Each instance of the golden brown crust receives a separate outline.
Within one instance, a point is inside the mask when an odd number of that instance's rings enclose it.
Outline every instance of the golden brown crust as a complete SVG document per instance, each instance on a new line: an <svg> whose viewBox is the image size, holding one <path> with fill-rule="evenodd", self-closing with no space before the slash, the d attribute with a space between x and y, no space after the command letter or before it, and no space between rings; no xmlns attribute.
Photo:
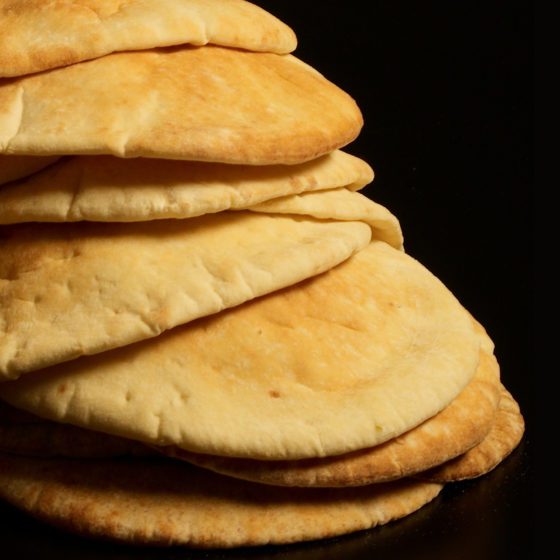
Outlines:
<svg viewBox="0 0 560 560"><path fill-rule="evenodd" d="M412 475L449 460L480 443L489 432L494 422L500 394L499 368L495 357L481 351L481 360L475 377L454 401L444 410L412 430L379 446L339 456L298 461L260 461L222 457L191 453L175 447L155 449L168 455L226 475L270 485L336 487L357 486L388 481Z"/></svg>
<svg viewBox="0 0 560 560"><path fill-rule="evenodd" d="M486 438L478 445L466 453L447 463L420 475L422 479L444 483L476 478L488 473L501 463L517 446L521 441L524 431L524 420L518 404L509 392L502 386L498 411L495 422Z"/></svg>
<svg viewBox="0 0 560 560"><path fill-rule="evenodd" d="M346 145L358 135L363 123L360 111L353 99L310 67L291 55L258 53L209 46L197 48L190 47L119 53L68 67L5 82L0 85L0 152L25 155L110 154L122 157L148 157L258 165L299 163L313 159Z"/></svg>
<svg viewBox="0 0 560 560"><path fill-rule="evenodd" d="M223 548L287 543L331 537L384 524L413 512L434 498L441 489L441 485L408 480L356 489L283 489L258 485L224 477L177 462L148 460L120 461L89 461L37 460L0 456L0 496L17 507L46 522L80 534L117 540L135 544L182 545L204 548Z"/></svg>
<svg viewBox="0 0 560 560"><path fill-rule="evenodd" d="M53 3L41 0L0 0L0 77L20 76L103 56L116 51L137 50L183 44L203 45L209 43L252 50L285 53L293 51L296 46L296 37L291 29L269 13L253 4L240 0L61 0Z"/></svg>

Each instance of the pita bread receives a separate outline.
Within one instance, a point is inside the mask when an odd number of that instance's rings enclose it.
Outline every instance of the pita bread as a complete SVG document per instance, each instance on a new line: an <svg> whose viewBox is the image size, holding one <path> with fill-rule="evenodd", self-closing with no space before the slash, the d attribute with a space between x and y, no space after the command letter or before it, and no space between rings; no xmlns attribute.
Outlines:
<svg viewBox="0 0 560 560"><path fill-rule="evenodd" d="M109 54L116 51L130 51L182 44L204 45L210 43L258 51L288 53L295 49L297 42L292 30L276 18L259 7L242 0L123 0L65 0L49 3L42 0L28 0L16 2L12 0L0 0L0 77L13 77L67 65Z"/></svg>
<svg viewBox="0 0 560 560"><path fill-rule="evenodd" d="M295 459L335 455L377 445L404 433L446 407L472 379L478 363L480 342L469 315L446 288L414 259L382 242L374 242L345 263L312 280L138 344L57 366L0 386L0 397L14 406L46 418L161 446L172 445L188 450L217 455L269 459Z"/></svg>
<svg viewBox="0 0 560 560"><path fill-rule="evenodd" d="M160 450L169 455L225 475L265 484L288 486L348 487L372 484L401 478L421 472L454 458L480 443L488 433L494 421L500 393L499 368L494 357L481 352L481 360L475 377L451 404L441 412L405 434L375 447L339 456L299 461L259 461L248 459L239 459L191 453L174 447Z"/></svg>
<svg viewBox="0 0 560 560"><path fill-rule="evenodd" d="M65 0L49 5L42 0L28 0L22 1L0 0L0 77L19 76L103 56L116 51L131 51L184 44L203 45L210 43L249 50L288 53L296 48L296 36L289 27L261 8L243 0L114 0Z"/></svg>
<svg viewBox="0 0 560 560"><path fill-rule="evenodd" d="M226 475L267 484L294 486L348 486L369 484L414 474L462 453L481 441L492 425L500 391L499 375L496 360L482 354L477 374L461 394L442 412L406 434L370 450L325 459L294 462L264 462L226 458L191 453L173 448L165 450L169 455ZM0 402L0 452L38 457L62 457L79 458L150 454L149 448L137 442L43 419ZM151 454L163 449L159 448Z"/></svg>
<svg viewBox="0 0 560 560"><path fill-rule="evenodd" d="M249 212L221 213L187 220L161 220L147 224L28 224L0 227L0 378L13 379L24 373L81 356L101 352L158 335L163 331L293 284L331 268L368 244L373 232L367 223L320 220L305 216L257 214ZM364 208L371 208L364 196ZM323 193L314 193L320 200ZM387 213L384 209L383 224Z"/></svg>
<svg viewBox="0 0 560 560"><path fill-rule="evenodd" d="M1 155L0 158L0 185L31 175L55 162L59 158L55 157L12 156ZM0 203L0 213L4 212L1 201ZM0 197L4 196L3 188L0 192Z"/></svg>
<svg viewBox="0 0 560 560"><path fill-rule="evenodd" d="M225 48L209 46L197 48L190 47L119 53L68 67L0 83L0 153L27 155L109 154L121 157L148 157L258 165L298 163L313 159L346 145L357 136L363 123L361 114L353 99L310 67L291 55L246 52Z"/></svg>
<svg viewBox="0 0 560 560"><path fill-rule="evenodd" d="M110 461L32 460L0 455L0 496L15 506L48 523L87 536L108 538L135 544L184 545L202 548L223 548L287 543L332 537L384 524L413 512L433 499L441 489L441 485L408 480L356 489L284 489L253 484L224 477L177 462L156 460Z"/></svg>
<svg viewBox="0 0 560 560"><path fill-rule="evenodd" d="M373 181L373 172L367 163L346 153L336 151L316 160L295 166L248 166L165 160L143 159L125 160L108 156L67 158L51 168L28 179L0 189L0 224L28 222L95 221L138 221L174 218L187 218L234 209L246 209L274 198L311 191L320 191L345 187L355 191Z"/></svg>
<svg viewBox="0 0 560 560"><path fill-rule="evenodd" d="M422 479L444 482L451 482L475 478L488 473L498 465L517 447L521 440L524 432L524 421L517 403L508 391L502 385L500 401L495 423L487 436L480 444L461 456L421 475Z"/></svg>
<svg viewBox="0 0 560 560"><path fill-rule="evenodd" d="M266 202L250 208L251 211L262 213L311 216L321 220L335 219L341 221L353 221L362 220L370 225L375 239L384 242L397 249L403 249L403 237L400 227L395 227L395 217L384 207L373 202L359 193L351 192L344 188L340 188L322 192L320 197L315 193L306 193L288 196Z"/></svg>

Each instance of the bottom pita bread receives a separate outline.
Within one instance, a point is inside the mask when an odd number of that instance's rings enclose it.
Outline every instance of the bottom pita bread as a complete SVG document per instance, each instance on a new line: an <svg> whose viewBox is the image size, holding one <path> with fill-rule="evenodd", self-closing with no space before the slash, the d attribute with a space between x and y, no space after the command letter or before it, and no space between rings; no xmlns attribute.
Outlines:
<svg viewBox="0 0 560 560"><path fill-rule="evenodd" d="M389 484L347 489L290 489L265 486L231 479L184 464L167 460L101 461L55 460L35 460L1 455L0 460L0 496L15 506L46 522L83 535L109 538L136 544L165 545L186 545L203 548L220 548L289 543L330 537L373 527L410 514L437 496L442 487L438 484L407 480Z"/></svg>
<svg viewBox="0 0 560 560"><path fill-rule="evenodd" d="M518 404L507 390L502 385L501 396L496 421L486 438L478 445L466 453L440 466L422 474L422 479L440 482L444 483L476 478L488 473L498 465L517 447L523 436L525 424Z"/></svg>

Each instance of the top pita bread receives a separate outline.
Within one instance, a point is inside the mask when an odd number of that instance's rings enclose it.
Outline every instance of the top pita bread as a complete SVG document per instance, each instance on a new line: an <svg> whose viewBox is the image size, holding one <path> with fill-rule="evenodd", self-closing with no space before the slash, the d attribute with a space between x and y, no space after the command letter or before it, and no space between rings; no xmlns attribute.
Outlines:
<svg viewBox="0 0 560 560"><path fill-rule="evenodd" d="M258 165L298 163L316 158L348 143L357 136L363 123L361 113L352 98L313 69L293 56L250 52L212 46L172 48L112 54L98 59L18 79L0 82L0 153L28 155L110 154L122 157L148 157Z"/></svg>
<svg viewBox="0 0 560 560"><path fill-rule="evenodd" d="M209 43L258 51L288 53L296 48L296 36L290 28L262 9L244 0L59 0L55 2L40 0L0 0L0 77L19 76L103 56L116 51L149 49L156 47L184 44L203 45Z"/></svg>
<svg viewBox="0 0 560 560"><path fill-rule="evenodd" d="M249 166L139 158L130 160L105 156L66 158L58 164L25 180L0 188L0 224L20 223L24 222L121 221L125 222L175 218L189 218L231 209L245 209L281 196L346 187L353 190L361 188L373 179L373 173L367 162L340 151L336 151L312 161L292 166Z"/></svg>

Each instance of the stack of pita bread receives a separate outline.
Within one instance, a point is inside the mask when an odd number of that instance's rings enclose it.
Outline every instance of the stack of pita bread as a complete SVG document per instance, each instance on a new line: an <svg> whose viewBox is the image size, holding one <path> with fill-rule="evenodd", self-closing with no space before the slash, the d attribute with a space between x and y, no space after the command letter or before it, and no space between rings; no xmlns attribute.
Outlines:
<svg viewBox="0 0 560 560"><path fill-rule="evenodd" d="M409 514L434 498L446 482L479 476L496 466L520 441L524 424L517 405L501 383L491 340L443 284L404 251L399 222L389 211L356 192L374 179L369 164L340 150L360 132L363 117L352 98L290 53L296 46L294 32L267 12L242 0L64 0L57 2L0 0L0 323L0 497L43 521L83 534L137 543L227 547L310 540L366 529Z"/></svg>

